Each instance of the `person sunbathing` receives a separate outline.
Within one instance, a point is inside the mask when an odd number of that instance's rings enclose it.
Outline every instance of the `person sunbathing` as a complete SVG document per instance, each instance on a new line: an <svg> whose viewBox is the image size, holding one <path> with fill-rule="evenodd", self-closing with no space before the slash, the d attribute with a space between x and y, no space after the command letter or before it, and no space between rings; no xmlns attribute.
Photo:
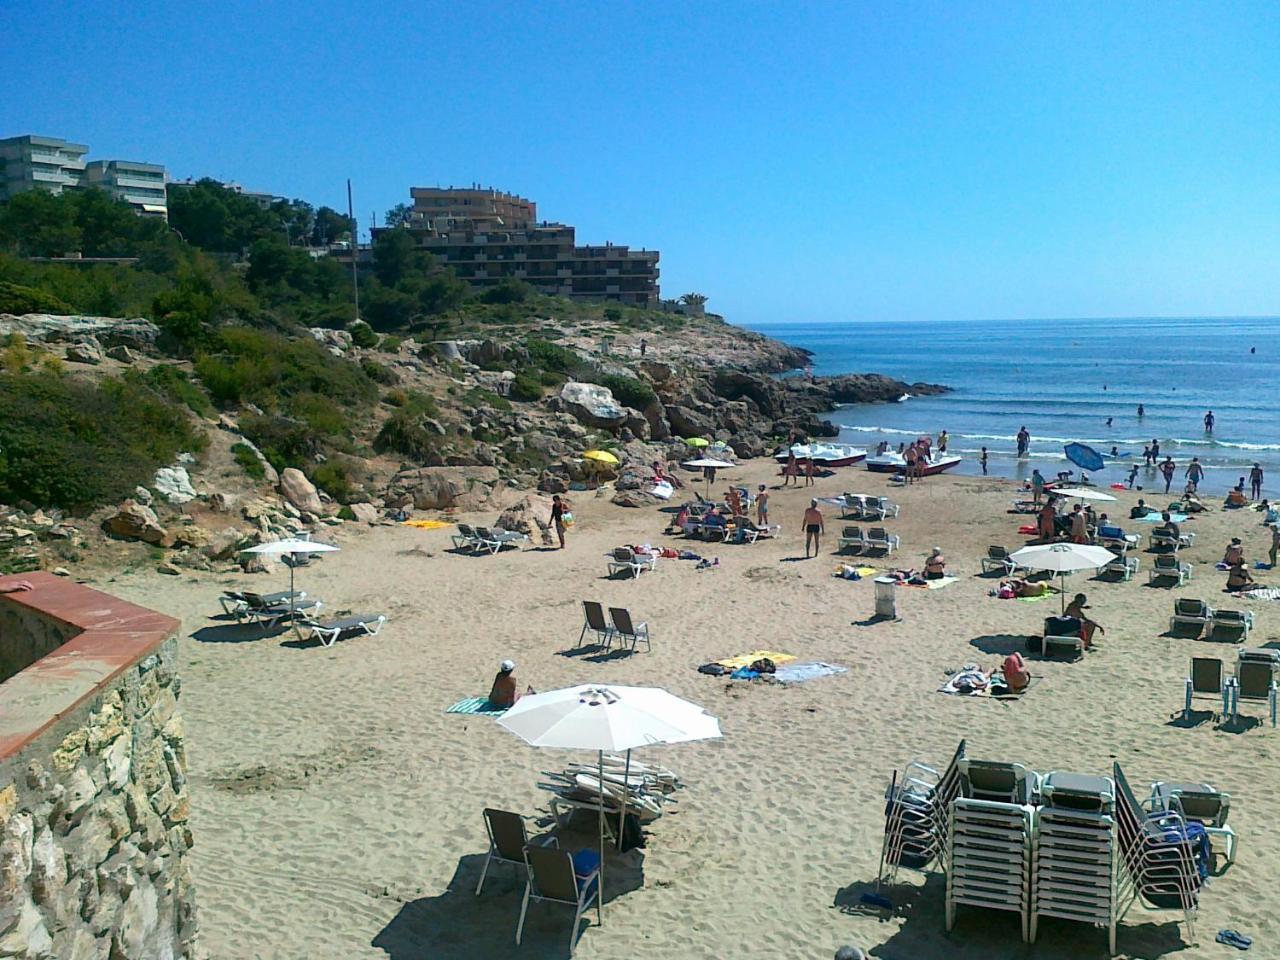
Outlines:
<svg viewBox="0 0 1280 960"><path fill-rule="evenodd" d="M1263 500L1257 509L1264 511L1263 523L1268 525L1280 522L1280 510L1269 504L1268 500Z"/></svg>
<svg viewBox="0 0 1280 960"><path fill-rule="evenodd" d="M1241 563L1237 563L1229 568L1226 588L1227 592L1247 592L1258 589L1262 589L1263 585L1256 582L1246 567Z"/></svg>
<svg viewBox="0 0 1280 960"><path fill-rule="evenodd" d="M941 579L945 577L945 571L946 561L939 547L934 547L924 563L924 577L927 579Z"/></svg>
<svg viewBox="0 0 1280 960"><path fill-rule="evenodd" d="M1032 598L1046 596L1054 591L1049 581L1034 581L1023 578L1011 578L1001 582L998 589L1000 595L1004 595L1006 591L1019 598Z"/></svg>
<svg viewBox="0 0 1280 960"><path fill-rule="evenodd" d="M1244 563L1244 556L1242 543L1239 537L1233 537L1225 551L1222 562L1229 567Z"/></svg>

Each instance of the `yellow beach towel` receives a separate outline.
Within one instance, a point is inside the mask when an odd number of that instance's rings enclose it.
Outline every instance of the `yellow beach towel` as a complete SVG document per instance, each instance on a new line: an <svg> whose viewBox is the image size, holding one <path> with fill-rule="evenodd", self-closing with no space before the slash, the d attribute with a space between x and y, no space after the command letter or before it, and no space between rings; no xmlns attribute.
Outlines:
<svg viewBox="0 0 1280 960"><path fill-rule="evenodd" d="M425 530L438 529L449 527L454 525L451 523L438 520L409 520L403 521L403 525Z"/></svg>
<svg viewBox="0 0 1280 960"><path fill-rule="evenodd" d="M720 665L732 670L748 666L753 662L760 659L768 658L776 664L780 664L795 660L795 656L790 654L770 651L758 651L716 661Z"/></svg>

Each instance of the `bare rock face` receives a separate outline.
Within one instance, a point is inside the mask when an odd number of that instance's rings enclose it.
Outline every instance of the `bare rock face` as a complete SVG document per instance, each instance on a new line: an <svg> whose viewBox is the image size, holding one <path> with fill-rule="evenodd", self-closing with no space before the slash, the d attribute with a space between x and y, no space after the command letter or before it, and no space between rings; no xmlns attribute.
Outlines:
<svg viewBox="0 0 1280 960"><path fill-rule="evenodd" d="M630 508L650 506L660 502L658 498L640 489L626 489L617 491L614 495L611 502L615 505Z"/></svg>
<svg viewBox="0 0 1280 960"><path fill-rule="evenodd" d="M111 346L123 344L139 350L146 350L153 346L159 334L159 328L152 322L142 318L127 319L91 316L69 316L38 314L14 315L0 313L0 335L21 334L30 342L79 342L89 338Z"/></svg>
<svg viewBox="0 0 1280 960"><path fill-rule="evenodd" d="M356 521L369 524L375 524L379 518L377 509L371 504L366 502L349 504L349 507Z"/></svg>
<svg viewBox="0 0 1280 960"><path fill-rule="evenodd" d="M122 363L131 364L138 360L138 354L132 349L126 345L122 344L111 347L105 351L107 357Z"/></svg>
<svg viewBox="0 0 1280 960"><path fill-rule="evenodd" d="M195 498L196 494L187 470L181 466L159 468L155 474L152 485L157 492L171 503L181 504L189 502Z"/></svg>
<svg viewBox="0 0 1280 960"><path fill-rule="evenodd" d="M96 339L91 336L67 346L65 350L66 359L70 361L90 365L97 365L102 363L104 358L102 347Z"/></svg>
<svg viewBox="0 0 1280 960"><path fill-rule="evenodd" d="M144 542L159 545L167 540L168 534L152 509L133 500L126 500L120 506L115 514L103 522L104 529L111 536L127 540L140 540Z"/></svg>
<svg viewBox="0 0 1280 960"><path fill-rule="evenodd" d="M384 499L389 503L401 502L406 496L417 510L436 510L454 508L465 510L479 509L488 504L500 477L496 467L480 466L435 466L405 471L397 475Z"/></svg>
<svg viewBox="0 0 1280 960"><path fill-rule="evenodd" d="M550 542L550 532L549 519L552 506L551 496L530 493L514 504L505 509L497 519L495 525L503 529L526 534L532 539L539 538L544 543Z"/></svg>
<svg viewBox="0 0 1280 960"><path fill-rule="evenodd" d="M600 385L573 381L564 383L559 398L565 409L580 422L592 426L608 429L619 427L628 420L628 410L615 399L609 389Z"/></svg>
<svg viewBox="0 0 1280 960"><path fill-rule="evenodd" d="M324 507L316 487L306 477L300 470L291 467L285 469L280 477L280 492L287 502L301 512L319 515L324 513Z"/></svg>

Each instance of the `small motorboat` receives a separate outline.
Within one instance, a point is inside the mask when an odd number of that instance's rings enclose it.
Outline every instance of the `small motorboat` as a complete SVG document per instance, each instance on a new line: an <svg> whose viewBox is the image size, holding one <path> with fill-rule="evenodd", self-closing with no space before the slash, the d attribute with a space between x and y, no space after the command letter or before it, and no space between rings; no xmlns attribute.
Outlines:
<svg viewBox="0 0 1280 960"><path fill-rule="evenodd" d="M883 473L906 473L906 461L902 455L892 451L887 452L866 458L866 465L869 471ZM921 472L922 476L932 476L943 472L957 465L963 459L957 455L942 455L925 461Z"/></svg>
<svg viewBox="0 0 1280 960"><path fill-rule="evenodd" d="M794 455L798 463L813 462L815 466L831 468L851 465L867 457L867 453L865 449L849 445L820 443L794 444L790 448L782 447L775 455L775 460L781 464L786 464L790 455Z"/></svg>

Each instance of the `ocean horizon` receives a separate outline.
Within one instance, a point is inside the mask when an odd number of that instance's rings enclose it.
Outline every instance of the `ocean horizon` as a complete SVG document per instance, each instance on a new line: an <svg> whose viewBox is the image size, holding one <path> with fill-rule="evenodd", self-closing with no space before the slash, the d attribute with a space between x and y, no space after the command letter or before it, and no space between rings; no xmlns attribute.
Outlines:
<svg viewBox="0 0 1280 960"><path fill-rule="evenodd" d="M841 441L871 448L883 440L894 446L914 436L949 431L949 450L964 457L956 472L980 475L979 452L987 446L990 474L1023 479L1037 466L1049 474L1069 467L1062 446L1080 441L1116 458L1094 477L1100 484L1124 481L1134 461L1140 468L1137 484L1152 490L1157 474L1143 465L1143 448L1153 440L1177 462L1176 490L1192 457L1198 457L1207 472L1201 489L1222 494L1258 461L1267 476L1264 487L1280 491L1280 432L1263 391L1280 380L1280 347L1274 343L1280 317L1149 317L991 321L977 320L925 320L755 324L748 328L813 352L812 372L819 375L877 372L909 382L940 383L952 388L945 395L909 397L898 403L847 405L828 417L841 428ZM1015 458L1015 435L1024 424L1032 436L1029 458ZM1211 409L1217 421L1212 435L1204 430L1203 417Z"/></svg>

